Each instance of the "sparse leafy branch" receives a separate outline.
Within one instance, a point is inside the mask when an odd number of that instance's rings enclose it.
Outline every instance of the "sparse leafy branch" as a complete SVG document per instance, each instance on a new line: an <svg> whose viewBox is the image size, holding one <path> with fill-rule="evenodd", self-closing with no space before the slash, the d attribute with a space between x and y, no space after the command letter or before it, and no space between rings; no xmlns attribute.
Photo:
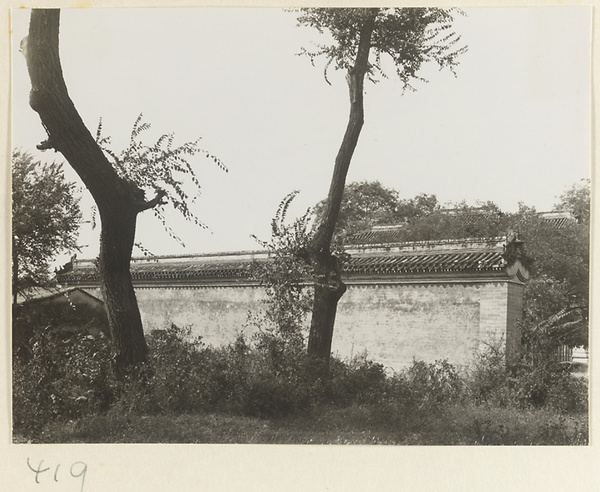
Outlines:
<svg viewBox="0 0 600 492"><path fill-rule="evenodd" d="M102 149L120 177L135 184L145 195L153 194L153 198L140 203L139 211L151 209L171 237L181 243L180 239L167 224L164 213L164 205L170 206L177 211L187 220L203 228L208 228L192 210L189 205L199 197L201 188L195 169L190 162L190 158L199 155L211 160L221 169L227 172L227 168L221 160L199 146L200 139L174 147L174 133L162 134L153 145L148 145L142 141L143 134L152 127L144 120L141 113L134 123L130 136L128 147L119 153L114 152L110 147L111 138L102 135L103 124L101 119L96 134L96 141ZM189 191L185 181L190 181L194 189Z"/></svg>
<svg viewBox="0 0 600 492"><path fill-rule="evenodd" d="M142 253L144 257L155 258L156 256L155 254L138 242L134 242L134 247L138 248Z"/></svg>
<svg viewBox="0 0 600 492"><path fill-rule="evenodd" d="M270 257L269 261L257 261L253 267L253 276L259 280L266 290L267 297L265 315L266 320L273 330L285 339L301 340L306 318L311 306L310 282L313 275L313 270L307 250L311 234L312 213L310 209L290 223L286 220L289 207L298 192L294 191L286 196L280 203L271 224L271 237L269 241L263 241L254 236L258 243L269 252Z"/></svg>

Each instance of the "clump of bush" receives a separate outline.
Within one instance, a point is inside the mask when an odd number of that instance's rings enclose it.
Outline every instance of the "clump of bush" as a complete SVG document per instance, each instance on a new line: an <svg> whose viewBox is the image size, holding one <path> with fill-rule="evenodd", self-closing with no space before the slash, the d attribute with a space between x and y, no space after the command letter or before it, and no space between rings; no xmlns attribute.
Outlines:
<svg viewBox="0 0 600 492"><path fill-rule="evenodd" d="M457 390L457 377L452 367L444 362L429 364L417 362L405 372L390 376L386 375L384 367L362 356L349 361L332 360L329 370L322 363L307 356L303 339L291 333L283 335L275 331L263 331L250 341L241 335L233 344L219 348L207 347L199 337L192 337L190 329L173 325L167 329L154 331L148 335L149 358L147 362L118 379L112 369L110 343L104 336L65 335L50 331L38 334L33 342L31 356L27 359L15 359L13 378L14 425L16 431L26 435L34 433L51 421L76 419L82 416L111 412L117 414L178 414L199 412L249 416L265 418L278 418L311 413L316 406L327 405L339 408L352 405L396 404L397 411L408 411L412 408L426 414L448 402Z"/></svg>
<svg viewBox="0 0 600 492"><path fill-rule="evenodd" d="M218 348L207 346L187 328L172 326L167 329L154 331L147 336L149 355L147 362L119 379L114 375L109 341L104 336L66 335L48 331L35 336L29 358L15 358L13 373L13 419L15 433L25 437L38 435L46 424L92 416L213 414L277 419L291 417L312 417L341 411L364 424L393 433L398 441L442 420L454 407L478 408L480 417L491 409L547 409L559 416L587 411L587 387L585 379L574 378L567 366L556 364L532 367L524 364L507 367L500 351L490 350L480 355L469 374L461 374L447 361L426 362L416 361L401 371L389 375L383 366L362 355L346 361L332 358L328 368L320 361L307 357L304 340L294 330L283 334L275 330L264 330L250 340L241 335L230 345ZM487 420L478 417L470 431L473 436L486 436L487 443L500 440L501 430L488 428ZM552 442L562 439L554 436Z"/></svg>
<svg viewBox="0 0 600 492"><path fill-rule="evenodd" d="M561 363L551 358L534 363L526 359L513 364L506 365L504 351L491 346L484 351L478 354L467 379L469 394L475 403L504 408L511 407L523 409L532 409L549 408L563 414L586 412L588 408L588 392L587 379L574 377L570 364Z"/></svg>
<svg viewBox="0 0 600 492"><path fill-rule="evenodd" d="M16 357L13 362L13 427L18 431L27 434L41 429L45 423L59 419L73 419L85 414L92 414L108 410L118 395L118 385L112 370L110 345L106 337L101 334L96 337L84 334L75 335L46 330L35 335L32 340L31 351L27 357Z"/></svg>
<svg viewBox="0 0 600 492"><path fill-rule="evenodd" d="M587 380L574 377L571 369L568 365L553 361L549 361L541 366L521 365L512 369L509 381L514 392L517 403L521 408L531 407L536 408L551 408L561 413L574 413L588 411L588 393Z"/></svg>

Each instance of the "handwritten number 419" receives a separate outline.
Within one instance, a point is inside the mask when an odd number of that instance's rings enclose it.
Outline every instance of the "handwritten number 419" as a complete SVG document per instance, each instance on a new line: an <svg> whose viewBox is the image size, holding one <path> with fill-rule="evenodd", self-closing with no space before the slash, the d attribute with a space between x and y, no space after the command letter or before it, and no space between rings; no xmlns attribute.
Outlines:
<svg viewBox="0 0 600 492"><path fill-rule="evenodd" d="M73 463L70 468L69 473L72 478L77 478L81 477L81 485L80 492L83 492L85 477L87 470L87 464L83 462L79 461ZM39 478L41 473L49 471L51 467L42 468L43 464L43 460L40 461L37 469L31 466L29 458L27 458L27 464L29 468L35 475L35 481L38 485L40 483ZM61 465L58 463L54 469L54 481L57 482L59 481L59 469Z"/></svg>

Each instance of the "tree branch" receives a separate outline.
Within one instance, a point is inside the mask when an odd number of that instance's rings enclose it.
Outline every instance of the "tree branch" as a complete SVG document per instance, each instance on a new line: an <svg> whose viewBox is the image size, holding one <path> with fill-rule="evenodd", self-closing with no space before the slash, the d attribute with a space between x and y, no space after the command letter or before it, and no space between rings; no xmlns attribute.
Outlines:
<svg viewBox="0 0 600 492"><path fill-rule="evenodd" d="M163 190L159 190L154 198L151 200L143 202L137 205L137 211L140 212L153 208L158 205L165 203L161 200L168 194Z"/></svg>

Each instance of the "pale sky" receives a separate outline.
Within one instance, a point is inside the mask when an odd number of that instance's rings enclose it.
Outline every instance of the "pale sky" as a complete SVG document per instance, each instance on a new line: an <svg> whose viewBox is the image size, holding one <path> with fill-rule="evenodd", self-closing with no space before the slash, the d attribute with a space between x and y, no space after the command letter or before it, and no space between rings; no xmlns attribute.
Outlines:
<svg viewBox="0 0 600 492"><path fill-rule="evenodd" d="M171 215L170 222L187 244L185 249L169 238L149 211L140 216L137 239L154 254L166 254L257 249L251 233L268 240L270 220L283 196L296 189L301 190L291 213L299 215L326 195L336 153L347 122L348 96L343 73L330 73L331 87L323 79L323 63L313 68L307 58L294 55L320 37L314 30L296 27L295 14L274 9L79 9L62 11L60 46L63 69L70 96L93 134L100 117L117 150L125 145L136 117L141 112L152 125L147 141L152 142L162 133L175 132L177 143L203 137L203 147L223 160L230 170L227 174L200 156L194 160L203 188L194 210L211 230L201 230ZM416 83L417 92L405 92L393 73L378 85L366 84L365 125L346 181L377 180L408 198L422 192L436 194L440 202L493 200L505 211L516 211L519 200L542 211L551 209L560 193L590 174L591 144L590 7L558 8L493 8L465 9L467 16L457 18L456 29L470 49L461 58L456 77L433 66L422 73L430 83ZM45 160L62 159L59 154L37 152L34 146L46 138L38 117L28 106L29 81L24 59L18 52L19 41L27 34L29 11L16 9L13 20L13 144ZM97 255L98 232L83 228L80 242L91 245L78 256L87 258ZM86 209L92 201L89 197L82 201Z"/></svg>

